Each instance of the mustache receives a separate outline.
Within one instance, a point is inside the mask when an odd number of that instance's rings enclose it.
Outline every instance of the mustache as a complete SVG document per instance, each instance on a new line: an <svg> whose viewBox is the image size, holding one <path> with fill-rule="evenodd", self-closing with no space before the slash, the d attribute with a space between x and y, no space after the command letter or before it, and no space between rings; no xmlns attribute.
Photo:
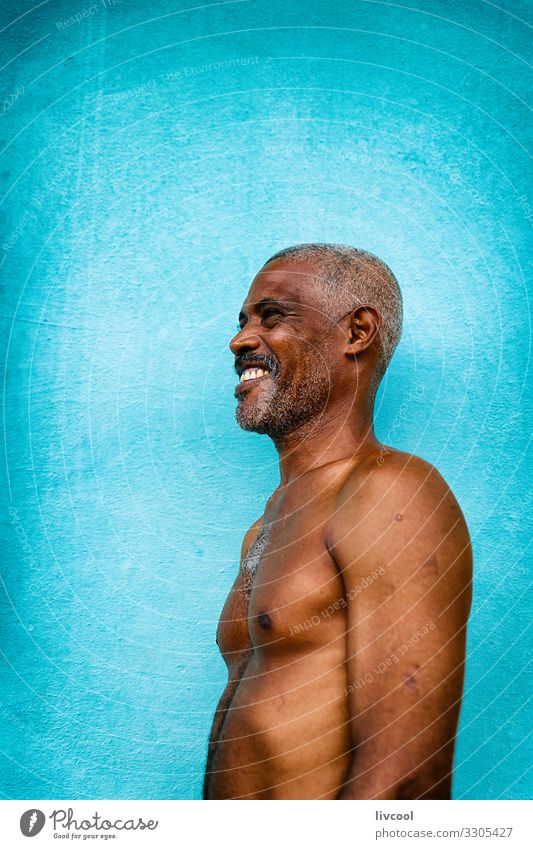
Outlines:
<svg viewBox="0 0 533 849"><path fill-rule="evenodd" d="M251 366L266 366L273 376L277 375L279 368L277 361L272 357L267 355L251 354L242 354L235 357L234 369L238 375L240 370L242 371L243 362Z"/></svg>

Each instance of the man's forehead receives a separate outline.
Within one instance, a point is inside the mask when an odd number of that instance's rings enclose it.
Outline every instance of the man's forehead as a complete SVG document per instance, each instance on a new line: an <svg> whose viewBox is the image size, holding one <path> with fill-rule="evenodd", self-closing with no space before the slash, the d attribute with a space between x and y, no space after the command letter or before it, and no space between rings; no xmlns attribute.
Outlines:
<svg viewBox="0 0 533 849"><path fill-rule="evenodd" d="M270 263L259 271L252 283L243 306L250 307L266 298L276 299L282 302L313 306L318 303L321 288L317 285L318 273L316 265L310 261L288 262L281 260Z"/></svg>

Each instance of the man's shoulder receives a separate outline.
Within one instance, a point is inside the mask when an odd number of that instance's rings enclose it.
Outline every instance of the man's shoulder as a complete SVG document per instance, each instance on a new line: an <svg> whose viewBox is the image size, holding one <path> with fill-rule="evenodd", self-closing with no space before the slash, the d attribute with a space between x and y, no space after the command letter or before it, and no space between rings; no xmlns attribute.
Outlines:
<svg viewBox="0 0 533 849"><path fill-rule="evenodd" d="M444 534L450 531L467 543L468 532L463 514L449 484L432 464L415 455L384 446L381 450L366 456L358 463L347 477L338 491L332 525L332 536L338 538L356 527L377 539L382 533L384 541L388 539L387 529L401 522L404 533L421 535L421 527L432 533L439 531Z"/></svg>
<svg viewBox="0 0 533 849"><path fill-rule="evenodd" d="M388 449L380 455L368 456L349 475L338 494L336 506L327 531L327 546L339 569L349 578L356 581L372 569L387 564L389 584L403 586L407 580L423 581L425 575L433 575L433 571L418 570L422 564L436 565L446 577L446 591L453 597L470 586L472 567L471 543L465 519L450 487L433 465L414 455Z"/></svg>
<svg viewBox="0 0 533 849"><path fill-rule="evenodd" d="M414 454L397 450L383 445L381 448L363 458L354 467L343 483L338 493L337 506L355 509L364 503L367 505L374 500L384 503L390 499L401 496L414 497L421 494L430 499L453 496L451 488L436 468L429 462Z"/></svg>

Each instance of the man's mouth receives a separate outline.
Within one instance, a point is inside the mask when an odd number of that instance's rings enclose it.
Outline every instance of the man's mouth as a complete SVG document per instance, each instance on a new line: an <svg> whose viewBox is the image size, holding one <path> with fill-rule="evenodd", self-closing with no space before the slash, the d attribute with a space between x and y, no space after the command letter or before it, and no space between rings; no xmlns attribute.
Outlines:
<svg viewBox="0 0 533 849"><path fill-rule="evenodd" d="M258 367L260 368L247 368L241 373L239 383L241 384L248 381L259 379L271 373L268 369Z"/></svg>
<svg viewBox="0 0 533 849"><path fill-rule="evenodd" d="M239 377L239 382L235 388L235 394L242 392L244 388L249 389L272 374L273 369L263 361L256 362L253 360L244 360L236 365L236 370Z"/></svg>

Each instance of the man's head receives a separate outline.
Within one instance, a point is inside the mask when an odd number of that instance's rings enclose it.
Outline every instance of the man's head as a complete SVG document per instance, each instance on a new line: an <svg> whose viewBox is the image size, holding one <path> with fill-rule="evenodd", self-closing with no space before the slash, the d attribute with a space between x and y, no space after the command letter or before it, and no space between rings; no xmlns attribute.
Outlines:
<svg viewBox="0 0 533 849"><path fill-rule="evenodd" d="M358 386L373 397L400 338L402 319L402 301L398 283L388 266L372 254L347 246L322 244L305 244L288 248L276 254L267 261L252 283L239 318L240 330L229 345L236 358L235 366L241 380L235 393L238 400L237 419L242 428L281 438L321 415L329 408L353 404ZM254 367L265 373L254 376Z"/></svg>

